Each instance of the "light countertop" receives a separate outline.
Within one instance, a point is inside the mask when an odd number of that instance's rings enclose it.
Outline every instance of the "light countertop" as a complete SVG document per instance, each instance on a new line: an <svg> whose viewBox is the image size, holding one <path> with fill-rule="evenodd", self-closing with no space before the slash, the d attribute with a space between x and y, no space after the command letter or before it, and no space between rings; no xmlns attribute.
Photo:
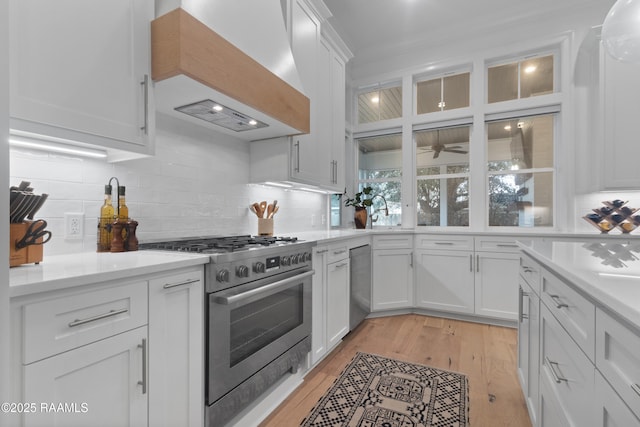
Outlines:
<svg viewBox="0 0 640 427"><path fill-rule="evenodd" d="M14 297L66 288L110 280L115 280L154 273L208 263L210 258L205 255L145 250L119 253L103 253L87 252L64 255L47 256L40 264L28 264L11 268L9 273L10 287L10 297Z"/></svg>
<svg viewBox="0 0 640 427"><path fill-rule="evenodd" d="M603 239L585 242L557 241L550 239L537 239L530 245L520 245L523 250L550 270L563 277L600 304L622 317L640 329L640 241L636 240L626 242Z"/></svg>

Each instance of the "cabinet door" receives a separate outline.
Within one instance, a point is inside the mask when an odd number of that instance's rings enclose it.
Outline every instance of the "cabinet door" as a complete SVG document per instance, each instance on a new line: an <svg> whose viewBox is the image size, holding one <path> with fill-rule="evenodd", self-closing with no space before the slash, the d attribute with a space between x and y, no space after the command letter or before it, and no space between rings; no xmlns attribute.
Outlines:
<svg viewBox="0 0 640 427"><path fill-rule="evenodd" d="M340 191L344 191L345 185L345 131L346 109L346 91L345 62L338 56L334 54L331 60L331 102L329 107L332 112L332 135L331 139L332 145L331 149L334 166L334 172L333 187Z"/></svg>
<svg viewBox="0 0 640 427"><path fill-rule="evenodd" d="M128 426L147 426L147 398L146 351L147 326L144 326L31 364L24 367L24 402L37 402L38 408L37 412L24 414L25 426L67 427L100 425L113 427ZM56 412L41 409L40 403L67 405L67 410Z"/></svg>
<svg viewBox="0 0 640 427"><path fill-rule="evenodd" d="M601 95L604 99L603 106L604 143L603 161L601 174L603 182L602 189L607 190L636 189L640 186L640 170L637 166L637 160L640 155L640 144L637 143L638 133L635 123L640 114L640 83L638 79L640 72L640 65L617 61L607 54L604 48L601 44Z"/></svg>
<svg viewBox="0 0 640 427"><path fill-rule="evenodd" d="M348 259L336 262L327 266L327 301L326 321L327 349L330 349L339 343L344 336L349 332L349 290L350 264Z"/></svg>
<svg viewBox="0 0 640 427"><path fill-rule="evenodd" d="M519 291L520 294L518 330L518 374L532 424L535 427L538 415L539 379L539 299L522 278L520 278Z"/></svg>
<svg viewBox="0 0 640 427"><path fill-rule="evenodd" d="M518 291L517 284L520 266L520 256L515 253L500 253L480 252L476 254L475 301L475 314L516 321L518 312Z"/></svg>
<svg viewBox="0 0 640 427"><path fill-rule="evenodd" d="M149 284L149 373L152 380L149 396L149 426L173 426L196 427L203 425L204 401L204 296L202 267L193 271L151 280Z"/></svg>
<svg viewBox="0 0 640 427"><path fill-rule="evenodd" d="M328 247L316 247L313 253L313 268L315 272L313 277L312 296L312 339L311 362L312 365L316 364L327 352L326 341L326 292L327 288L326 279L326 275Z"/></svg>
<svg viewBox="0 0 640 427"><path fill-rule="evenodd" d="M627 427L640 427L640 421L611 387L598 371L596 373L596 410L597 412L596 419L598 423L596 427L622 426Z"/></svg>
<svg viewBox="0 0 640 427"><path fill-rule="evenodd" d="M301 0L294 0L292 7L292 23L291 36L292 52L305 94L310 100L310 133L306 135L300 135L293 137L291 162L292 176L297 179L312 183L317 182L319 171L323 169L326 171L329 166L321 165L316 156L318 152L316 136L318 129L317 119L319 114L317 93L318 65L318 52L320 29L320 24L314 15Z"/></svg>
<svg viewBox="0 0 640 427"><path fill-rule="evenodd" d="M116 148L130 148L134 151L143 151L148 141L147 133L153 108L145 102L150 94L150 87L143 84L150 71L150 37L149 24L154 14L154 2L150 0L126 0L114 2L89 2L78 0L47 2L31 0L12 0L10 25L11 103L12 128Z"/></svg>
<svg viewBox="0 0 640 427"><path fill-rule="evenodd" d="M541 304L541 317L540 382L546 382L568 421L565 425L574 426L590 426L595 415L594 410L594 366L550 312L545 304Z"/></svg>
<svg viewBox="0 0 640 427"><path fill-rule="evenodd" d="M467 313L474 313L474 267L473 252L465 251L449 251L419 250L417 254L417 262L416 281L417 285L416 292L417 300L416 305L420 307L452 312Z"/></svg>
<svg viewBox="0 0 640 427"><path fill-rule="evenodd" d="M394 309L411 308L413 305L413 253L410 249L400 250L373 250L372 261L373 282L372 289L372 311L376 311Z"/></svg>
<svg viewBox="0 0 640 427"><path fill-rule="evenodd" d="M317 101L317 126L315 132L317 137L315 141L316 147L316 154L313 160L317 165L317 177L318 183L327 186L333 186L335 179L335 172L332 148L333 143L332 120L333 109L332 100L332 51L330 47L324 40L320 39L318 44L317 81L318 90L316 95Z"/></svg>

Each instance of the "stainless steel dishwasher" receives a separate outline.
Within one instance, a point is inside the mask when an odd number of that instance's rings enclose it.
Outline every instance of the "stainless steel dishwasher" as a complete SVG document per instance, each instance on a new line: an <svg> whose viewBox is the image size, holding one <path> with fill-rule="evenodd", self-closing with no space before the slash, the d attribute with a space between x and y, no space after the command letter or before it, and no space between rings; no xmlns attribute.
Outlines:
<svg viewBox="0 0 640 427"><path fill-rule="evenodd" d="M370 313L371 301L371 289L372 285L371 276L371 249L370 245L364 245L350 250L350 330L352 330Z"/></svg>

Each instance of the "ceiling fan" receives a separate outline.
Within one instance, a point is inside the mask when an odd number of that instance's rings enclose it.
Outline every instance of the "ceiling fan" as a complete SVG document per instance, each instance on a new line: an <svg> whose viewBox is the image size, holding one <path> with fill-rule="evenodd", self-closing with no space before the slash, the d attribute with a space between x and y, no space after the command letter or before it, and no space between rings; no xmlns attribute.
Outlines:
<svg viewBox="0 0 640 427"><path fill-rule="evenodd" d="M418 147L424 152L434 152L433 159L438 158L441 152L448 152L460 154L467 154L469 151L462 149L465 148L459 145L451 146L441 143L439 138L440 132L438 129L437 134L437 138L436 142L428 146L422 147Z"/></svg>

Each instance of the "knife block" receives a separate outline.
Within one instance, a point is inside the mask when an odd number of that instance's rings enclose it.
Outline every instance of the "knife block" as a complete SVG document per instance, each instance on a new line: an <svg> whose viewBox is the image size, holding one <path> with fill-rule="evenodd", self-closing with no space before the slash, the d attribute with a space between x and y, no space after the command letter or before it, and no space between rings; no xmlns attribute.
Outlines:
<svg viewBox="0 0 640 427"><path fill-rule="evenodd" d="M27 232L27 230L31 223L30 221L19 223L10 223L10 236L9 249L10 267L13 267L29 263L40 263L43 259L43 245L30 245L19 250L15 249L15 244L23 238ZM39 238L36 242L42 243L43 238Z"/></svg>

